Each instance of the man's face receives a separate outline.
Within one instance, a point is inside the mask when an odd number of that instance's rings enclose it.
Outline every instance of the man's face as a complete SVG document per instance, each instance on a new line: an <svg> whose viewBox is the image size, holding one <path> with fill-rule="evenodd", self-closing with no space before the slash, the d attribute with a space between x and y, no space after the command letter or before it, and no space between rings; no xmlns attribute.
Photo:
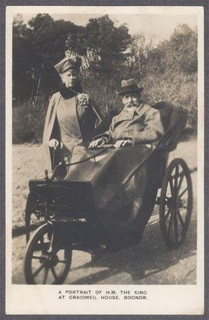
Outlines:
<svg viewBox="0 0 209 320"><path fill-rule="evenodd" d="M138 107L140 104L140 95L136 93L129 93L125 95L122 98L122 102L124 105L124 107L128 108L134 106Z"/></svg>
<svg viewBox="0 0 209 320"><path fill-rule="evenodd" d="M70 88L74 86L78 83L79 78L79 74L78 71L77 71L70 69L65 72L61 74L61 78L63 83L64 83L67 88Z"/></svg>

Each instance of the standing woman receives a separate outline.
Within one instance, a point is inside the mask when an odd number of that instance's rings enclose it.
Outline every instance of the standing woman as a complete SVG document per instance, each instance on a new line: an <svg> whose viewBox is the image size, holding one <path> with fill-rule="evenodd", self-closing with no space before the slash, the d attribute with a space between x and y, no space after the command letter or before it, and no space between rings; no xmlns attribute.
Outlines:
<svg viewBox="0 0 209 320"><path fill-rule="evenodd" d="M88 93L83 90L80 84L79 78L81 63L81 59L75 56L71 57L66 57L54 66L61 78L62 82L61 90L53 95L50 101L46 117L43 136L44 158L44 169L51 171L62 160L66 159L70 160L74 147L79 145L87 147L92 137L92 134L95 128L101 121L101 116L95 104ZM64 178L67 172L66 168L61 167L55 176L60 179Z"/></svg>

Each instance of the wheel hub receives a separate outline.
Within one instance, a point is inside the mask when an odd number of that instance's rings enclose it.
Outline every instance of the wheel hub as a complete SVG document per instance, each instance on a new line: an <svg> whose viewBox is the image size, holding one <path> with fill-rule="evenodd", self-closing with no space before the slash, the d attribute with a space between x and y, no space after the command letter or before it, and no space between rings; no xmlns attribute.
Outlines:
<svg viewBox="0 0 209 320"><path fill-rule="evenodd" d="M173 198L171 197L166 197L165 204L167 205L169 209L173 207L174 203Z"/></svg>
<svg viewBox="0 0 209 320"><path fill-rule="evenodd" d="M56 266L58 262L58 258L56 254L52 252L53 253L48 253L41 256L39 261L40 261L41 264L45 264L47 268L48 267L54 267Z"/></svg>
<svg viewBox="0 0 209 320"><path fill-rule="evenodd" d="M167 197L166 200L166 204L169 209L174 208L174 207L177 208L182 208L184 205L184 200L179 198L178 196L176 199L172 197Z"/></svg>

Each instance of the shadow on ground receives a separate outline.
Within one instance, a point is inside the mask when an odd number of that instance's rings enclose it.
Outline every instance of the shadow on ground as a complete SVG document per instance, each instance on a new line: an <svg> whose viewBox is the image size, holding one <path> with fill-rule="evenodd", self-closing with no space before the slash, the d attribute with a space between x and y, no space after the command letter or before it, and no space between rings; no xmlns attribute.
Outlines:
<svg viewBox="0 0 209 320"><path fill-rule="evenodd" d="M155 222L149 223L145 231L143 239L138 245L118 252L104 254L100 260L95 262L89 262L81 266L73 268L69 271L75 272L83 268L82 274L85 274L85 269L92 268L98 269L102 268L106 270L100 270L88 276L84 276L78 280L68 282L69 277L65 283L78 284L94 284L101 283L109 278L113 279L122 273L122 274L127 273L131 278L132 284L142 283L151 284L195 284L194 273L196 277L196 263L192 266L188 261L189 268L182 273L174 270L171 276L166 276L169 268L174 268L177 264L185 262L185 259L192 257L196 257L196 221L191 221L190 227L184 243L177 250L170 250L166 248L162 241L159 228L159 224ZM157 282L153 283L153 275L154 275ZM162 272L164 272L165 277L162 277ZM107 284L111 284L110 280Z"/></svg>

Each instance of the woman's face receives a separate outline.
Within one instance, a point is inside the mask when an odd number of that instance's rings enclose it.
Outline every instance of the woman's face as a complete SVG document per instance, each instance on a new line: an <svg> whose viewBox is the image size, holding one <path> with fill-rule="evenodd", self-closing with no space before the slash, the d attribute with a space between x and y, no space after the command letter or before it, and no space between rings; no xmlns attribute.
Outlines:
<svg viewBox="0 0 209 320"><path fill-rule="evenodd" d="M61 78L63 83L64 83L67 88L70 88L74 86L78 83L79 79L79 72L71 69L70 69L65 72L61 74Z"/></svg>

